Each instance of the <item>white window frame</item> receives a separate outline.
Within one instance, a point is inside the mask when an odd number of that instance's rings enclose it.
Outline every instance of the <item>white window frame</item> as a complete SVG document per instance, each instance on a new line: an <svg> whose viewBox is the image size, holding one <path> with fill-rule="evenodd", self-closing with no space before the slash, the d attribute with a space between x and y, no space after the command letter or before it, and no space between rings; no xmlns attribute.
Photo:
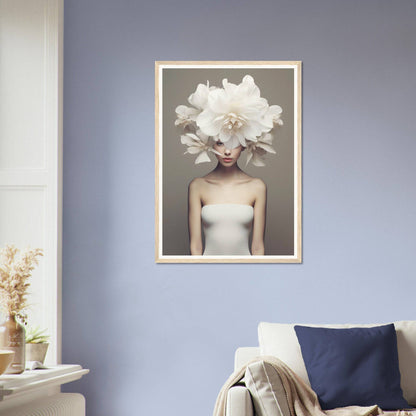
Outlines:
<svg viewBox="0 0 416 416"><path fill-rule="evenodd" d="M63 78L63 13L64 7L63 0L30 0L36 2L43 11L43 27L38 29L43 32L43 37L44 63L43 68L44 86L41 103L44 110L44 135L41 139L45 144L44 166L33 168L6 168L0 169L0 189L26 191L41 190L44 196L43 202L44 220L46 225L43 236L45 256L42 260L44 273L42 288L42 293L36 295L42 299L41 305L34 305L40 321L36 323L47 329L51 339L46 363L51 364L61 364L62 338L61 328L62 314L61 307L62 277L62 172ZM15 13L18 2L23 11L25 0L0 0L3 12L13 7ZM6 242L0 234L1 246ZM18 221L18 218L11 218L10 221ZM9 138L0 138L0 140L12 140ZM16 65L17 61L11 64Z"/></svg>

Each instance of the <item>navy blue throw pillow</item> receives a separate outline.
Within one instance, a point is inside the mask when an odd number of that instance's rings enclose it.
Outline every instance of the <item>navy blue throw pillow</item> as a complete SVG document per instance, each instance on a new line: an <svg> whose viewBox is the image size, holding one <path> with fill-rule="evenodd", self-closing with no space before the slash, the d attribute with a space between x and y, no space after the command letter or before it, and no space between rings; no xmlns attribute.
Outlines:
<svg viewBox="0 0 416 416"><path fill-rule="evenodd" d="M368 406L376 404L384 410L390 410L410 408L403 396L400 381L396 334L394 324L369 328L362 328L336 329L295 326L296 334L300 344L303 357L312 389L316 392L323 410L353 405Z"/></svg>

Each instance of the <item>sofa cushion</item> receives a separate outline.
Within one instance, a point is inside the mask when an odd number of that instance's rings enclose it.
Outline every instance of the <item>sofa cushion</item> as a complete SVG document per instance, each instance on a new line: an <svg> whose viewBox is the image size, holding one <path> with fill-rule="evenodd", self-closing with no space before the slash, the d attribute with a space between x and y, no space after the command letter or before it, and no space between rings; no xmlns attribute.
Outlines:
<svg viewBox="0 0 416 416"><path fill-rule="evenodd" d="M276 356L284 362L306 382L310 385L309 380L299 344L294 328L294 324L286 324L261 322L258 327L258 331L260 351L261 355L269 355ZM394 323L396 331L398 351L399 365L401 376L401 387L403 391L403 395L409 404L416 406L416 321L400 321ZM366 328L376 326L376 324L358 324L326 325L304 324L313 327L336 328L344 328L361 327Z"/></svg>
<svg viewBox="0 0 416 416"><path fill-rule="evenodd" d="M393 324L380 326L367 328L337 329L295 326L295 331L301 347L302 354L307 370L312 389L317 393L321 406L325 410L354 405L369 406L376 404L384 410L404 409L410 407L404 399L400 384L400 375L398 361L396 332Z"/></svg>
<svg viewBox="0 0 416 416"><path fill-rule="evenodd" d="M272 365L266 362L260 360L248 365L246 369L244 378L246 386L249 391L252 398L256 416L290 416L290 412L284 388L279 375Z"/></svg>

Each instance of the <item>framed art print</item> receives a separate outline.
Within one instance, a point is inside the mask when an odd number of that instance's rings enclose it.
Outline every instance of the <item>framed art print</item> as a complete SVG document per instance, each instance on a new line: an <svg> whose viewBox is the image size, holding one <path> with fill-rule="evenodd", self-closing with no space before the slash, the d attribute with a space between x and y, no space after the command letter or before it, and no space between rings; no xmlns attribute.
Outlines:
<svg viewBox="0 0 416 416"><path fill-rule="evenodd" d="M163 263L183 262L192 263L298 263L302 262L301 142L301 61L217 61L175 62L156 62L155 69L156 200L155 219L156 262Z"/></svg>

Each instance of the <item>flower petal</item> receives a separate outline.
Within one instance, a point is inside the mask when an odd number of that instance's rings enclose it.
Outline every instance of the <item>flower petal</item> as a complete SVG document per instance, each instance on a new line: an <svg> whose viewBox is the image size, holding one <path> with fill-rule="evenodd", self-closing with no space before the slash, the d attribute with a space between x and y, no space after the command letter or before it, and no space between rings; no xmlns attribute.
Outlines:
<svg viewBox="0 0 416 416"><path fill-rule="evenodd" d="M195 141L187 134L185 135L181 135L181 143L188 146L194 145Z"/></svg>
<svg viewBox="0 0 416 416"><path fill-rule="evenodd" d="M203 148L198 146L190 146L189 148L188 146L187 153L192 154L197 154L201 152L202 150L203 152Z"/></svg>
<svg viewBox="0 0 416 416"><path fill-rule="evenodd" d="M207 106L211 111L217 114L226 114L232 111L231 105L232 103L232 96L228 95L224 89L217 89L210 92L208 99Z"/></svg>
<svg viewBox="0 0 416 416"><path fill-rule="evenodd" d="M272 129L274 124L275 124L281 125L281 119L282 111L283 111L281 107L277 105L271 105L268 109L266 115L265 113L264 121L265 125L270 126Z"/></svg>
<svg viewBox="0 0 416 416"><path fill-rule="evenodd" d="M187 146L204 145L204 142L195 134L190 132L183 135L181 137L181 143L187 145Z"/></svg>
<svg viewBox="0 0 416 416"><path fill-rule="evenodd" d="M250 161L251 160L253 156L252 152L248 152L250 153L247 153L246 166L247 166Z"/></svg>
<svg viewBox="0 0 416 416"><path fill-rule="evenodd" d="M248 140L255 141L257 141L257 136L259 136L262 134L262 130L259 125L260 124L254 123L249 123L241 127L241 132L244 137Z"/></svg>
<svg viewBox="0 0 416 416"><path fill-rule="evenodd" d="M267 133L263 135L259 138L260 143L261 142L263 142L272 145L273 139L273 135L269 133Z"/></svg>
<svg viewBox="0 0 416 416"><path fill-rule="evenodd" d="M238 89L236 92L237 95L253 98L259 98L260 96L260 91L256 84L255 85L254 80L252 76L248 75L245 75L243 79L241 84L238 85Z"/></svg>
<svg viewBox="0 0 416 416"><path fill-rule="evenodd" d="M237 88L237 85L234 84L229 82L228 81L227 79L223 79L222 83L223 85L224 91L225 89L226 94L230 95L234 94Z"/></svg>
<svg viewBox="0 0 416 416"><path fill-rule="evenodd" d="M207 81L207 85L202 84L198 84L196 91L188 97L188 102L195 107L200 110L201 110L205 109L207 102L210 89Z"/></svg>
<svg viewBox="0 0 416 416"><path fill-rule="evenodd" d="M217 118L217 114L214 113L208 109L206 109L200 113L196 119L196 123L203 133L209 136L214 136L218 135L222 126L222 119L214 120Z"/></svg>
<svg viewBox="0 0 416 416"><path fill-rule="evenodd" d="M227 149L233 149L237 147L241 144L239 139L238 136L232 135L234 136L231 136L225 141L222 140Z"/></svg>
<svg viewBox="0 0 416 416"><path fill-rule="evenodd" d="M275 115L276 117L280 117L283 111L282 107L281 107L278 105L272 105L269 107L269 111Z"/></svg>
<svg viewBox="0 0 416 416"><path fill-rule="evenodd" d="M273 154L276 154L276 152L272 146L268 144L260 142L259 142L255 145L258 147L265 150L266 151Z"/></svg>
<svg viewBox="0 0 416 416"><path fill-rule="evenodd" d="M196 134L200 139L202 141L205 143L207 143L209 138L209 136L203 133L201 129L198 129L196 132Z"/></svg>
<svg viewBox="0 0 416 416"><path fill-rule="evenodd" d="M220 156L223 155L221 153L212 148L207 149L211 152L212 152Z"/></svg>
<svg viewBox="0 0 416 416"><path fill-rule="evenodd" d="M260 157L256 154L253 155L252 164L255 166L261 167L265 166L265 164L261 157Z"/></svg>
<svg viewBox="0 0 416 416"><path fill-rule="evenodd" d="M237 136L240 142L243 147L246 147L247 145L245 138L241 132L239 131L237 131L235 135Z"/></svg>
<svg viewBox="0 0 416 416"><path fill-rule="evenodd" d="M175 111L178 117L189 118L193 115L199 114L200 110L197 109L192 107L188 107L184 105L180 105L176 107Z"/></svg>
<svg viewBox="0 0 416 416"><path fill-rule="evenodd" d="M225 142L227 142L232 136L232 132L226 129L221 129L218 136L220 141Z"/></svg>
<svg viewBox="0 0 416 416"><path fill-rule="evenodd" d="M197 164L206 162L210 162L212 160L209 157L207 152L206 151L202 151L204 152L201 152L197 158L196 157L195 164Z"/></svg>

